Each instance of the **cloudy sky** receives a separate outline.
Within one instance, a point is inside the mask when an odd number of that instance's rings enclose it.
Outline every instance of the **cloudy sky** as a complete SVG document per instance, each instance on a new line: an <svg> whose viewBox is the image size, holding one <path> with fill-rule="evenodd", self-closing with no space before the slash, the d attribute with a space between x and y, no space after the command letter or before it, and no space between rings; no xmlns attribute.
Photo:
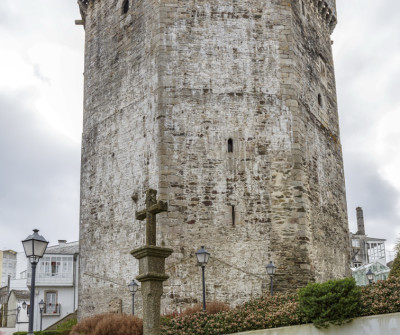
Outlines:
<svg viewBox="0 0 400 335"><path fill-rule="evenodd" d="M82 26L74 26L74 20L80 18L76 0L0 0L0 219L0 248L22 249L20 241L30 234L32 228L38 228L53 245L58 239L77 240L79 220L79 190L80 144L82 122L83 60L84 32ZM363 206L367 235L388 239L388 250L400 233L400 41L400 21L397 16L400 11L400 0L337 0L337 6L339 23L332 37L335 63L346 181L350 231L356 231L355 207Z"/></svg>

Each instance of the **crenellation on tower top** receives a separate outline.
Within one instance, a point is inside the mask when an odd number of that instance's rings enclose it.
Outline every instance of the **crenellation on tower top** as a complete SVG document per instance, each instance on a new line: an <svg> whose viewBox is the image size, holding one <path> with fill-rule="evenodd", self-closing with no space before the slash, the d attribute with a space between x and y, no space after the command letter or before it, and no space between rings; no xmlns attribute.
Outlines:
<svg viewBox="0 0 400 335"><path fill-rule="evenodd" d="M316 11L318 12L322 19L326 24L330 32L331 33L332 33L337 23L336 5L336 1L334 0L300 0L303 1L309 1Z"/></svg>

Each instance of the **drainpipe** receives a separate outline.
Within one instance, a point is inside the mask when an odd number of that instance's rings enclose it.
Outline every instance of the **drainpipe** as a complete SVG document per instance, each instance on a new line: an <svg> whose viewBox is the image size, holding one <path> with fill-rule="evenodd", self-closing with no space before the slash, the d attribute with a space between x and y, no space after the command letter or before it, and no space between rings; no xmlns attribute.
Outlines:
<svg viewBox="0 0 400 335"><path fill-rule="evenodd" d="M76 268L78 255L76 252L73 257L73 292L73 312L75 312L76 308L76 284L77 286L76 279Z"/></svg>

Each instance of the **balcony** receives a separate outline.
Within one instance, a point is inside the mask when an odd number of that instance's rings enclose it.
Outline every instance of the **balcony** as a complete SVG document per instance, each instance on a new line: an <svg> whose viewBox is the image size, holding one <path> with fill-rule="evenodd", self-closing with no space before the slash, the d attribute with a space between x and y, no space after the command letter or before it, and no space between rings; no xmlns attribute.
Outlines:
<svg viewBox="0 0 400 335"><path fill-rule="evenodd" d="M42 316L59 316L61 311L61 304L46 304L44 307L42 314Z"/></svg>
<svg viewBox="0 0 400 335"><path fill-rule="evenodd" d="M45 255L39 262L36 271L36 286L73 286L73 256L67 255L62 256L50 255ZM31 276L31 268L29 265L27 276L27 285L30 286Z"/></svg>
<svg viewBox="0 0 400 335"><path fill-rule="evenodd" d="M73 286L73 274L71 273L52 274L50 273L42 273L38 272L36 276L36 280L35 282L36 286ZM28 273L27 280L27 286L30 286L31 282L31 273Z"/></svg>

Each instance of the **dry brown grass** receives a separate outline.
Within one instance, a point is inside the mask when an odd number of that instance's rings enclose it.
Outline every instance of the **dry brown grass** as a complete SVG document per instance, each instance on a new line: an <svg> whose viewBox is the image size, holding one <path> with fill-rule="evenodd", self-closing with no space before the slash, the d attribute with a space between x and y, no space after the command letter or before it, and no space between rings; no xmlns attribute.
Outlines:
<svg viewBox="0 0 400 335"><path fill-rule="evenodd" d="M72 328L71 335L143 335L143 324L142 320L136 317L131 315L119 314L100 314L89 318L84 319Z"/></svg>

